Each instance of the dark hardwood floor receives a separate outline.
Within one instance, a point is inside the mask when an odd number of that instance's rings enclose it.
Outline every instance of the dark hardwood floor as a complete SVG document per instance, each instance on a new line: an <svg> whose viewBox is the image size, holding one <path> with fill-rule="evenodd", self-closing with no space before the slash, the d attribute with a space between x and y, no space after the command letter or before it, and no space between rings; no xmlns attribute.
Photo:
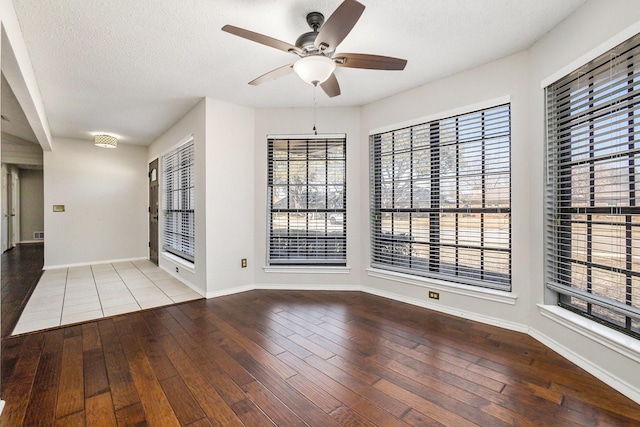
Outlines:
<svg viewBox="0 0 640 427"><path fill-rule="evenodd" d="M375 426L609 426L640 425L640 406L628 399L526 335L457 318L359 292L252 291L224 297L180 304L2 340L2 396L7 402L0 421L1 426L48 425L255 426Z"/></svg>
<svg viewBox="0 0 640 427"><path fill-rule="evenodd" d="M1 315L1 324L0 333L3 338L9 336L14 328L22 312L42 273L44 258L44 243L34 243L32 244L21 244L5 252L1 256Z"/></svg>

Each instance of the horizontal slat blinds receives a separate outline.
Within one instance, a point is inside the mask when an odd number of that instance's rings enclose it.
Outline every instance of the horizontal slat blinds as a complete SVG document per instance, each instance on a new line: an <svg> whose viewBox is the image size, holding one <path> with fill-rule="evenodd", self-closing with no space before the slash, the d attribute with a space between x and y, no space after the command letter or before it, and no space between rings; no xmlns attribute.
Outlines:
<svg viewBox="0 0 640 427"><path fill-rule="evenodd" d="M447 279L469 284L510 291L511 279L510 163L510 105L501 105L496 107L371 136L371 208L372 266L417 275Z"/></svg>
<svg viewBox="0 0 640 427"><path fill-rule="evenodd" d="M195 254L194 185L195 181L194 158L194 141L191 139L178 148L163 156L162 160L163 174L162 186L163 190L163 250L171 253L189 261L193 262Z"/></svg>
<svg viewBox="0 0 640 427"><path fill-rule="evenodd" d="M268 264L273 265L346 265L346 138L323 138L319 137L308 139L268 138L268 176L269 230Z"/></svg>
<svg viewBox="0 0 640 427"><path fill-rule="evenodd" d="M558 304L640 337L640 208L637 203L636 190L640 161L639 127L640 113L640 36L639 34L546 88L548 144L547 166L548 180L546 196L546 235L547 286L560 294Z"/></svg>

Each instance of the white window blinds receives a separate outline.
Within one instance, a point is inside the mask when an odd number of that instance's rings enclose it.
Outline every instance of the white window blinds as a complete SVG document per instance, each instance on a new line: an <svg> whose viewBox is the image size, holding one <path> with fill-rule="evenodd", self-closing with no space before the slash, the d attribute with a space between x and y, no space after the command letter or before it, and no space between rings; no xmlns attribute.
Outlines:
<svg viewBox="0 0 640 427"><path fill-rule="evenodd" d="M510 291L511 281L510 147L510 105L501 105L496 107L371 136L371 209L372 267L431 277L441 278L474 285Z"/></svg>
<svg viewBox="0 0 640 427"><path fill-rule="evenodd" d="M311 139L285 138L268 138L268 183L269 229L268 264L273 265L346 265L346 137L329 138L320 136Z"/></svg>
<svg viewBox="0 0 640 427"><path fill-rule="evenodd" d="M640 338L640 208L637 204L636 185L640 161L640 145L638 141L640 113L640 36L639 34L546 88L548 137L546 209L546 236L547 286L558 292L560 305Z"/></svg>
<svg viewBox="0 0 640 427"><path fill-rule="evenodd" d="M162 186L163 200L163 250L187 260L193 262L195 254L194 187L195 180L194 159L194 140L192 138L176 149L163 156L162 160L163 174Z"/></svg>

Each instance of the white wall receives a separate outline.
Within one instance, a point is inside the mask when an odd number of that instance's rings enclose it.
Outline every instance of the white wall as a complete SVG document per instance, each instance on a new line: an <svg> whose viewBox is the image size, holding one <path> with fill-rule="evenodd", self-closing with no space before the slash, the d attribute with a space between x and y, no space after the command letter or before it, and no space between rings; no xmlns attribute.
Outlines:
<svg viewBox="0 0 640 427"><path fill-rule="evenodd" d="M170 150L190 135L194 135L195 147L195 215L196 221L195 260L191 269L160 252L160 267L184 280L203 295L210 297L237 291L253 283L253 268L241 268L241 258L247 258L251 267L254 243L253 213L254 191L253 181L254 151L253 142L254 110L205 97L186 115L149 146L147 158L149 162ZM160 229L162 229L162 216L160 216Z"/></svg>
<svg viewBox="0 0 640 427"><path fill-rule="evenodd" d="M529 136L530 199L532 210L528 247L527 251L530 256L529 271L529 325L533 335L573 361L640 403L640 342L606 328L603 336L593 332L603 328L580 317L571 322L565 319L557 321L550 320L549 311L535 305L540 303L555 304L555 299L548 291L545 296L543 270L543 232L544 148L544 120L543 111L544 93L541 87L542 81L554 75L561 71L565 74L624 40L609 40L615 37L628 38L640 32L640 4L635 0L598 1L590 0L530 49L529 76L530 131ZM560 310L562 315L569 315L565 310Z"/></svg>
<svg viewBox="0 0 640 427"><path fill-rule="evenodd" d="M206 119L207 142L206 147L206 212L207 230L206 234L207 250L207 297L225 294L254 283L254 271L252 267L257 262L253 256L255 240L253 211L254 203L254 134L255 110L207 98ZM241 258L247 258L248 264L247 268L241 268Z"/></svg>
<svg viewBox="0 0 640 427"><path fill-rule="evenodd" d="M640 403L640 342L561 309L558 317L555 297L544 287L543 206L544 163L544 93L541 82L620 33L628 37L640 32L640 8L636 0L597 1L591 0L527 51L491 63L366 106L362 113L362 137L360 151L363 169L367 165L368 145L366 134L372 130L413 121L420 117L446 117L452 112L472 111L476 104L507 95L511 98L512 130L512 225L513 295L515 302L490 293L472 292L431 280L405 280L388 275L374 275L363 280L363 286L372 292L489 323L527 332L628 396ZM369 261L368 229L363 227L361 254L365 264ZM437 286L441 294L438 302L427 299L427 289ZM363 207L368 197L368 184L364 179L360 188ZM363 209L359 215L365 222L367 213ZM601 328L604 333L594 333Z"/></svg>
<svg viewBox="0 0 640 427"><path fill-rule="evenodd" d="M1 136L2 142L1 147L2 159L2 163L25 165L42 166L43 162L43 151L40 145L27 141L13 135L2 133Z"/></svg>
<svg viewBox="0 0 640 427"><path fill-rule="evenodd" d="M146 167L146 147L121 144L115 149L106 149L95 147L91 140L82 140L55 138L55 151L44 152L44 202L46 243L45 248L45 268L79 264L105 262L114 260L144 258L148 256L147 192ZM55 214L51 209L53 204L65 206L65 212Z"/></svg>
<svg viewBox="0 0 640 427"><path fill-rule="evenodd" d="M44 191L43 170L36 170L22 169L20 172L20 233L19 238L20 242L26 242L33 241L33 232L44 232Z"/></svg>
<svg viewBox="0 0 640 427"><path fill-rule="evenodd" d="M346 133L347 145L347 269L331 274L321 274L323 269L303 268L279 268L272 272L265 271L267 241L267 136L277 134L312 134L314 111L310 109L265 109L256 111L255 138L255 202L253 207L255 219L254 258L255 282L259 287L309 288L328 287L346 288L360 285L363 267L360 251L363 241L361 224L368 221L366 205L361 205L360 191L367 179L368 169L362 170L360 143L362 138L360 130L360 108L350 108L318 109L316 113L316 126L319 134Z"/></svg>
<svg viewBox="0 0 640 427"><path fill-rule="evenodd" d="M206 267L207 257L205 236L207 227L206 218L205 190L206 186L206 170L205 157L206 135L205 127L206 119L206 102L204 98L189 112L148 147L147 158L145 163L144 170L148 170L148 163L155 159L161 159L162 155L172 150L192 134L194 138L195 158L195 226L196 233L195 246L195 259L192 267L187 267L184 263L178 262L162 253L160 240L159 257L159 266L181 279L203 295L206 291ZM162 234L163 221L162 214L162 165L160 162L159 177L160 190L159 199L160 204L159 225L159 234ZM148 206L148 197L145 204Z"/></svg>
<svg viewBox="0 0 640 427"><path fill-rule="evenodd" d="M528 248L525 243L529 241L529 199L528 186L530 174L527 161L529 140L528 129L527 54L523 52L398 95L363 107L362 117L362 135L359 157L363 160L362 168L368 167L369 144L367 136L371 131L389 127L398 128L400 124L409 121L417 124L432 119L449 117L456 114L473 111L479 108L511 101L512 149L512 236L513 240L512 257L512 293L488 292L467 292L461 287L448 287L441 282L430 280L414 281L410 284L369 276L365 284L380 294L398 297L440 310L524 331L527 323L529 284ZM370 258L368 226L361 230L366 237L361 248L361 256L367 263ZM363 180L360 190L363 207L368 203L369 185L368 180ZM440 301L427 300L428 289L435 289L436 285L440 291ZM364 224L366 217L366 211L360 213Z"/></svg>
<svg viewBox="0 0 640 427"><path fill-rule="evenodd" d="M367 290L456 314L528 332L640 403L640 378L638 341L598 340L568 322L566 327L542 314L537 305L554 302L545 294L543 275L543 193L544 147L543 95L540 82L640 20L638 0L591 0L527 51L360 108L319 109L317 122L320 133L348 133L348 274L267 273L263 270L266 248L266 135L310 133L312 125L313 109L257 110L252 124L252 110L205 99L146 150L122 145L115 151L98 150L86 141L55 139L55 152L45 153L45 230L47 234L45 265L91 262L118 257L147 257L147 163L193 132L196 138L196 225L200 238L196 238L197 264L189 280L209 297L254 286L260 287L361 286ZM394 280L368 274L369 253L368 200L368 133L376 129L428 117L442 117L507 95L512 107L512 141L513 296L487 292L472 292L435 282ZM14 40L13 62L29 63L24 42L15 38L17 21L8 0L0 0L0 18L11 15L2 40ZM31 117L44 117L30 67L22 91L32 94ZM426 298L428 286L439 286L442 298L436 304ZM43 118L38 139L46 149L48 128ZM51 204L66 204L66 214L52 214ZM239 257L249 257L249 269L239 270ZM176 266L161 258L161 266L169 268ZM608 337L620 338L609 329ZM12 65L7 71L20 69Z"/></svg>

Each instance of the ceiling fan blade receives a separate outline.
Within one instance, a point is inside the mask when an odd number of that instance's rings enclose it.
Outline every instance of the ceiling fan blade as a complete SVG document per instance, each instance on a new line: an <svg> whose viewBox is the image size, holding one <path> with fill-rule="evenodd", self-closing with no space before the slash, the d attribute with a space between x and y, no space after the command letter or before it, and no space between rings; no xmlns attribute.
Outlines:
<svg viewBox="0 0 640 427"><path fill-rule="evenodd" d="M329 97L333 97L337 96L341 94L340 88L336 77L333 72L330 77L324 82L320 84L321 87L324 91Z"/></svg>
<svg viewBox="0 0 640 427"><path fill-rule="evenodd" d="M321 51L333 51L344 39L349 33L358 21L364 10L365 6L355 0L345 0L333 13L322 26L314 42L315 46Z"/></svg>
<svg viewBox="0 0 640 427"><path fill-rule="evenodd" d="M407 64L407 60L391 57L375 55L351 53L341 53L334 55L333 59L334 59L338 67L356 68L378 70L403 70Z"/></svg>
<svg viewBox="0 0 640 427"><path fill-rule="evenodd" d="M229 33L255 42L271 47L287 52L303 53L301 49L295 46L277 39L258 33L241 28L230 25L225 25L222 30Z"/></svg>
<svg viewBox="0 0 640 427"><path fill-rule="evenodd" d="M253 80L249 84L253 85L257 85L277 79L286 75L293 72L293 64L289 64L284 66L280 67L268 72Z"/></svg>

